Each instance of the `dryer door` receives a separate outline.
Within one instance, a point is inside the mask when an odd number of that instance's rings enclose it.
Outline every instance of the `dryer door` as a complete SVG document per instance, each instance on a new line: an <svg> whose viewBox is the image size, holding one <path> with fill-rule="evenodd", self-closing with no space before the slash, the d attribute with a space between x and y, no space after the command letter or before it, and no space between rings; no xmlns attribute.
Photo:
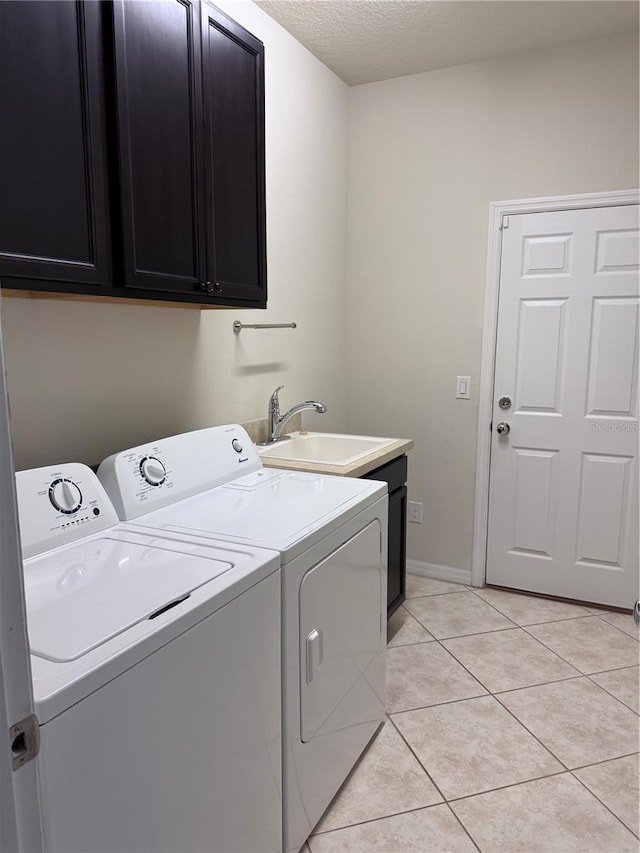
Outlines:
<svg viewBox="0 0 640 853"><path fill-rule="evenodd" d="M301 738L305 743L314 736L359 681L366 685L365 671L380 649L383 603L384 562L381 551L381 528L375 520L305 574L300 588ZM349 725L351 721L344 719L341 724Z"/></svg>

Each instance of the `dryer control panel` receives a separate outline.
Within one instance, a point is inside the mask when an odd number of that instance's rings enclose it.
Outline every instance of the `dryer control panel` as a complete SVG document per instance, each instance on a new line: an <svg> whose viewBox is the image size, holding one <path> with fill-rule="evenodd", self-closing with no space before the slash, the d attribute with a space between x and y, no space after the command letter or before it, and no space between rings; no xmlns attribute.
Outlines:
<svg viewBox="0 0 640 853"><path fill-rule="evenodd" d="M118 521L116 512L101 483L91 469L80 463L66 463L61 465L16 472L16 484L22 548L24 558L29 557L83 538L90 534L100 532L115 525Z"/></svg>
<svg viewBox="0 0 640 853"><path fill-rule="evenodd" d="M241 426L233 424L204 429L174 436L129 449L108 457L99 467L98 476L122 520L130 520L262 469L262 464L256 448L246 432Z"/></svg>

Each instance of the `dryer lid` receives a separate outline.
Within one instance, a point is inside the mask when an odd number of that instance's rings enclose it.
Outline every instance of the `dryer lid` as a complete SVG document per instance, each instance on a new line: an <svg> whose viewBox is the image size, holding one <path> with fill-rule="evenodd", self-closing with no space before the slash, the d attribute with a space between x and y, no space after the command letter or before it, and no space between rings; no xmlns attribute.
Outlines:
<svg viewBox="0 0 640 853"><path fill-rule="evenodd" d="M193 591L232 568L232 563L150 545L132 544L105 535L75 546L34 559L25 569L25 587L29 640L32 654L56 662L75 660L140 622L157 617L167 606L185 599Z"/></svg>

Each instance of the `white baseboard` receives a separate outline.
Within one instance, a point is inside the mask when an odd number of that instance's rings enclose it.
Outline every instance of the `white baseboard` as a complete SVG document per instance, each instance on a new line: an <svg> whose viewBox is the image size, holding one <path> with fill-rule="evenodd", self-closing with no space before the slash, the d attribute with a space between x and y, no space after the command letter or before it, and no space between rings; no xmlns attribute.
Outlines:
<svg viewBox="0 0 640 853"><path fill-rule="evenodd" d="M471 570L448 566L407 559L406 564L407 572L413 574L425 577L470 585L471 583Z"/></svg>

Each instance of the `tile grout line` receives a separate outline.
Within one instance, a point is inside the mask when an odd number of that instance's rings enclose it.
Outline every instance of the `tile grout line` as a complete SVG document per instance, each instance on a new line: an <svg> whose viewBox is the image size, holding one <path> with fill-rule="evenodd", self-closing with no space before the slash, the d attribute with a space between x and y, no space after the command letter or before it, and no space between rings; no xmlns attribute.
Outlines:
<svg viewBox="0 0 640 853"><path fill-rule="evenodd" d="M389 715L389 719L400 737L422 769L425 774L436 790L441 798L443 803L447 802L443 792L432 777L415 751L412 746L403 735L393 718Z"/></svg>
<svg viewBox="0 0 640 853"><path fill-rule="evenodd" d="M570 768L553 753L553 751L548 747L515 716L500 700L497 694L489 690L482 680L475 675L460 661L456 658L455 654L448 649L443 645L443 641L458 638L454 637L439 638L434 636L432 639L424 640L420 642L404 644L407 646L422 645L435 642L486 691L485 695L488 695L497 700L500 706L505 709L522 728L548 753L557 761L563 769L538 777L509 785L506 785L462 797L447 799L439 787L431 776L411 745L405 738L399 728L394 718L395 715L399 715L432 707L441 707L448 704L453 704L481 697L466 697L462 699L448 701L415 708L388 712L388 718L403 741L439 794L464 831L468 836L476 849L480 850L474 839L454 810L451 807L450 803L456 802L507 788L524 785L531 782L562 775L570 775L579 782L584 789L599 802L615 817L616 821L635 836L633 832L591 791L575 775L573 771L582 769L585 767L595 766L627 756L617 756L589 764L583 765L579 768ZM544 686L546 684L561 683L564 681L576 680L580 678L587 678L595 687L601 687L588 677L591 674L584 673L560 655L553 649L549 647L539 639L526 630L527 627L534 627L534 625L550 624L554 622L567 621L572 621L589 618L596 614L590 614L585 616L571 617L571 620L554 620L550 623L548 622L532 623L531 626L525 626L514 623L512 628L493 629L495 631L483 631L468 635L458 635L461 636L476 636L499 631L511 630L518 628L524 631L526 635L537 641L540 645L562 661L574 670L576 674L567 678L557 680L529 686L532 687ZM409 610L405 608L409 616L413 619L425 630L430 633L425 624ZM625 703L608 692L605 688L601 688L603 692L611 696L626 708L628 708ZM522 687L498 692L501 693L508 693L520 690L528 689L528 687ZM632 665L615 668L619 670L626 669L633 669ZM512 620L496 608L494 607L495 610L511 622ZM490 607L493 606L485 601L479 596L475 596ZM405 811L397 814L407 813L410 811L418 811L419 809ZM404 646L393 646L389 649L400 648ZM438 593L435 595L448 594L457 594L455 593ZM617 629L621 634L626 635L626 632ZM616 671L615 670L602 670L602 672L607 672ZM425 598L433 596L418 596L418 598ZM425 808L432 808L433 806L422 807ZM628 755L634 755L637 753L631 753ZM377 820L384 819L379 817ZM594 675L598 673L590 673Z"/></svg>
<svg viewBox="0 0 640 853"><path fill-rule="evenodd" d="M514 716L510 710L501 703L499 704L547 751L556 759L562 768L555 772L533 777L528 779L476 792L458 797L447 798L429 774L422 762L391 717L389 718L407 746L443 798L443 804L447 805L479 851L480 849L461 819L451 807L451 804L478 797L495 792L529 784L533 782L564 775L569 775L576 779L585 789L590 794L608 810L624 828L636 835L608 806L575 775L575 771L633 756L638 754L637 751L626 755L605 759L575 768L570 768L566 765L519 720ZM454 700L454 702L441 704L452 704L456 702L469 700ZM407 811L416 811L420 809L415 809ZM498 699L495 695L489 694Z"/></svg>
<svg viewBox="0 0 640 853"><path fill-rule="evenodd" d="M488 693L493 698L510 714L517 723L535 739L537 743L566 769L569 769L543 742L530 731L526 725L521 721L499 700L498 696L488 689L484 683L479 679L476 678L464 664L460 663L460 665L468 672L471 677L475 678ZM448 650L438 641L441 648L448 652ZM452 655L456 661L458 660ZM529 689L527 688L519 688L522 689Z"/></svg>
<svg viewBox="0 0 640 853"><path fill-rule="evenodd" d="M640 717L640 711L637 711L633 708L632 708L625 702L606 688L596 682L592 679L590 675L584 676L588 678L590 682L604 691L613 698L631 711L639 717ZM617 670L610 670L608 671L604 671L600 673L594 673L594 675L606 674ZM639 673L640 676L640 670Z"/></svg>
<svg viewBox="0 0 640 853"><path fill-rule="evenodd" d="M419 706L400 710L390 710L387 712L390 717L422 710L426 710L430 708L442 707L446 705L455 704L485 697L492 694L486 692L475 695L463 697L456 699L449 700L438 702L428 705Z"/></svg>
<svg viewBox="0 0 640 853"><path fill-rule="evenodd" d="M461 826L466 835L468 836L478 851L481 853L480 849L464 825L455 813L449 806L448 801L444 800L440 802L402 811L376 818L360 821L350 824L315 833L310 836L305 843L310 845L310 840L314 838L369 824L376 823L391 818L406 815L439 807L449 808L450 812Z"/></svg>
<svg viewBox="0 0 640 853"><path fill-rule="evenodd" d="M563 657L558 652L547 645L539 638L532 634L523 626L523 628L530 637L538 642L545 648L560 658L564 662L576 670L582 677L586 678L593 684L601 689L625 707L638 715L633 708L629 708L629 706L618 697L608 691L592 679L590 676L619 671L626 669L631 669L635 667L635 664L612 668L589 673L584 672L575 665L571 663ZM532 685L535 686L542 686L540 685ZM509 691L501 691L504 692L511 692Z"/></svg>
<svg viewBox="0 0 640 853"><path fill-rule="evenodd" d="M456 663L457 663L486 690L488 695L496 700L503 709L508 712L518 725L531 735L531 736L542 748L546 752L560 764L565 771L569 771L569 768L553 753L551 749L544 744L541 740L528 729L526 725L515 716L499 699L495 694L490 691L482 681L478 678L463 664L457 660L449 650L444 647L440 641L436 637L436 641L440 647L452 657ZM482 698L484 697L467 697L466 699L454 700L455 702L470 701L471 699ZM537 777L538 778L548 778L549 775L558 775L556 774L547 774L547 776ZM427 771L417 755L416 756L417 760L420 761L421 766ZM450 702L446 702L444 703L440 703L440 706L454 703ZM407 741L405 740L410 749L411 748ZM438 789L442 796L442 793L438 787ZM577 678L581 676L579 675L574 677ZM549 682L553 684L558 682ZM523 690L528 688L519 688ZM412 709L416 711L421 709ZM433 706L425 706L428 707L435 707ZM394 724L395 726L395 720L393 720Z"/></svg>
<svg viewBox="0 0 640 853"><path fill-rule="evenodd" d="M593 791L577 776L576 776L574 771L570 771L570 775L592 796L628 831L637 839L639 838L638 834L631 830L607 804L601 800L599 796Z"/></svg>
<svg viewBox="0 0 640 853"><path fill-rule="evenodd" d="M534 782L565 775L569 775L571 771L567 769L561 769L553 773L541 776L537 776L530 779L523 780L481 791L449 799L451 800L446 801L448 805L455 804L482 796L511 788L520 787Z"/></svg>
<svg viewBox="0 0 640 853"><path fill-rule="evenodd" d="M442 639L435 637L435 642L446 652L473 678L487 691L487 694L491 696L499 702L500 706L508 712L518 724L522 726L538 743L545 750L566 769L570 773L570 768L541 740L520 720L516 716L504 703L500 701L499 696L488 689L488 687L461 662L455 656L455 655L444 646L442 640L455 639L458 638L442 638ZM565 681L576 680L580 678L588 678L588 675L584 673L560 655L554 650L547 646L538 638L528 632L524 626L513 625L522 630L530 637L551 653L555 655L566 664L576 671L576 675L569 678L544 683L549 684L561 683ZM471 699L480 698L482 697L467 697L463 699L455 700L451 702L436 703L438 705L423 706L419 708L409 709L403 711L391 712L394 713L403 713L425 709L429 707L440 707L455 702L468 701ZM515 688L511 690L499 691L502 693L509 693L533 688L545 685L540 685L530 685L529 687ZM625 708L629 708L616 697L611 696ZM413 617L427 630L426 626L415 616ZM466 636L477 636L492 632L479 632L478 634ZM576 617L582 619L591 618L593 614L586 616ZM597 684L589 679L594 686L599 687ZM609 693L604 688L600 688L606 693ZM514 629L498 629L503 631ZM568 620L554 620L557 621L570 621ZM550 623L538 623L541 624L552 624ZM621 667L625 669L631 667ZM481 598L477 594L476 597ZM607 672L612 670L604 670Z"/></svg>
<svg viewBox="0 0 640 853"><path fill-rule="evenodd" d="M599 614L592 614L608 625L626 636L628 636L640 643L640 638L628 632L614 624L610 622L603 616ZM629 614L629 618L633 619L633 615ZM618 614L621 615L626 615L624 614Z"/></svg>
<svg viewBox="0 0 640 853"><path fill-rule="evenodd" d="M554 753L552 749L548 746L536 735L529 729L525 723L516 716L500 699L499 695L492 694L494 699L500 703L501 707L503 707L538 743L541 746L556 760L560 763L560 765L568 771L570 768Z"/></svg>
<svg viewBox="0 0 640 853"><path fill-rule="evenodd" d="M637 755L640 756L640 750L636 750L636 751L628 753L624 755L616 756L612 758L602 759L598 761L578 766L570 769L572 773L611 762L625 758L629 758Z"/></svg>
<svg viewBox="0 0 640 853"><path fill-rule="evenodd" d="M482 853L481 849L479 845L475 840L470 831L463 822L459 815L457 814L448 801L446 801L446 805L450 812L466 834L469 838L472 843L478 851L478 853Z"/></svg>
<svg viewBox="0 0 640 853"><path fill-rule="evenodd" d="M589 612L586 613L563 617L559 619L543 620L537 622L527 623L527 625L516 623L518 627L522 628L531 627L565 621L574 621L591 617L596 615ZM470 590L483 602L494 608L495 610L506 618L515 621L510 617L501 611L498 606L483 598L474 588ZM552 599L553 603L560 604L562 607L563 602L558 602ZM535 596L533 600L540 600L545 601L548 599L539 599ZM526 599L526 595L522 595L522 598ZM580 605L570 605L573 606L582 606ZM482 586L480 589L486 588Z"/></svg>
<svg viewBox="0 0 640 853"><path fill-rule="evenodd" d="M391 818L409 814L439 806L443 806L447 805L447 801L443 800L439 802L413 808L405 809L378 817L361 820L353 823L314 832L309 838L319 837L343 830L378 822Z"/></svg>

